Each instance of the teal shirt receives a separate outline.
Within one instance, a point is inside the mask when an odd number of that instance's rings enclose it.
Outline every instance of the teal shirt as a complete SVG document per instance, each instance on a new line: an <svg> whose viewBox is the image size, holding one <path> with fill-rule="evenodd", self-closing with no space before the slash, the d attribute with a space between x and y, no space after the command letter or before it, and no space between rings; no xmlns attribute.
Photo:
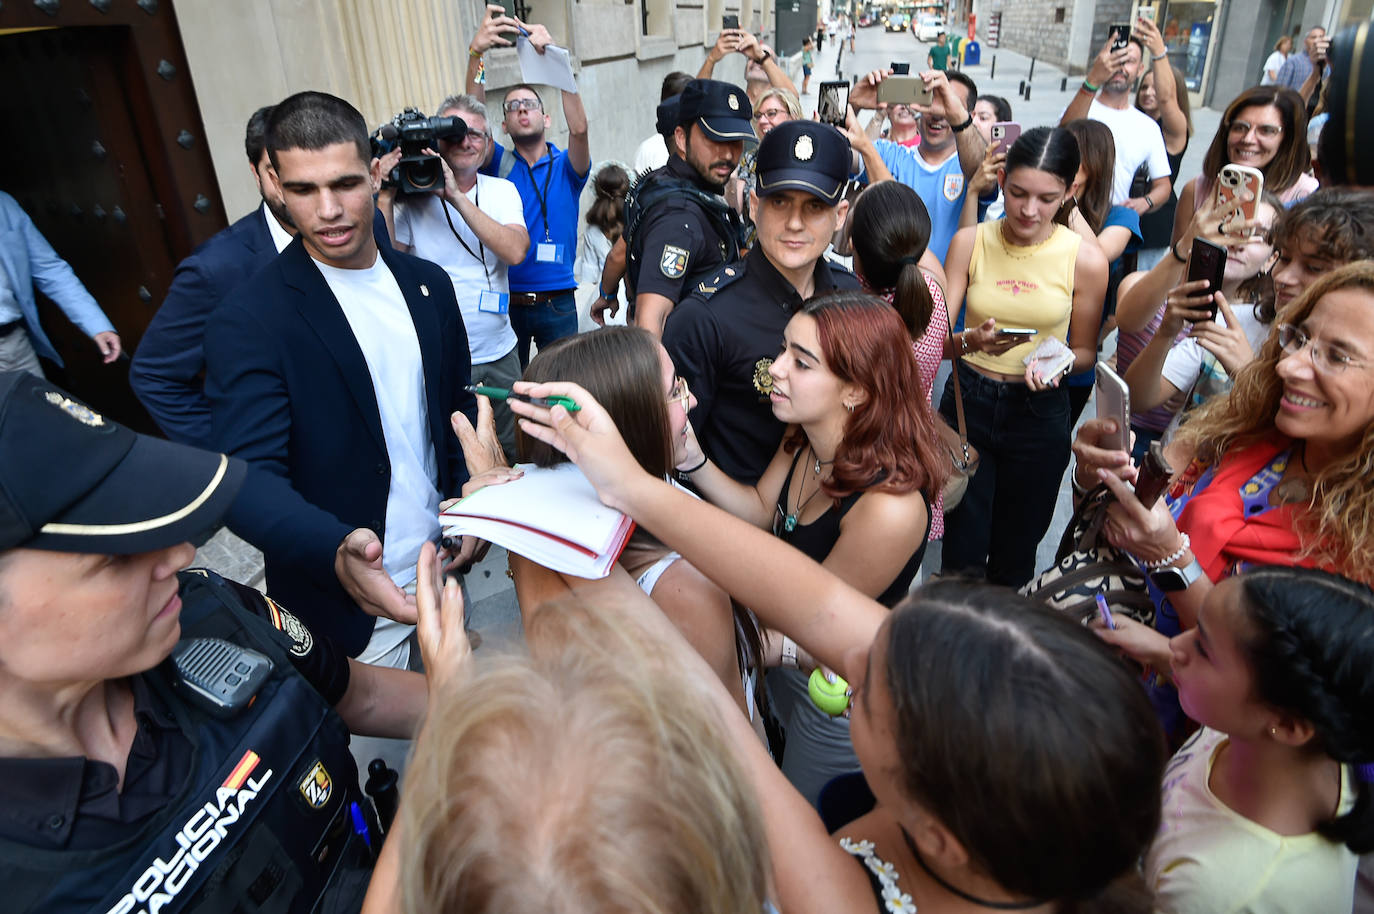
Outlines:
<svg viewBox="0 0 1374 914"><path fill-rule="evenodd" d="M943 71L947 69L949 55L950 51L947 45L943 44L936 44L931 47L929 52L931 63L933 69Z"/></svg>

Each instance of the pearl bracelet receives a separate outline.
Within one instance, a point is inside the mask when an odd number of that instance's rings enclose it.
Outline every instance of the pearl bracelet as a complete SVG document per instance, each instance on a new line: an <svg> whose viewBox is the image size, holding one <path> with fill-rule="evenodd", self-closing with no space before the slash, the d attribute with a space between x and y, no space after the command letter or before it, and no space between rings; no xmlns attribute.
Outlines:
<svg viewBox="0 0 1374 914"><path fill-rule="evenodd" d="M1181 544L1176 551L1161 559L1149 561L1141 560L1142 567L1148 570L1156 570L1170 566L1182 558L1190 548L1190 539L1187 533L1181 533Z"/></svg>

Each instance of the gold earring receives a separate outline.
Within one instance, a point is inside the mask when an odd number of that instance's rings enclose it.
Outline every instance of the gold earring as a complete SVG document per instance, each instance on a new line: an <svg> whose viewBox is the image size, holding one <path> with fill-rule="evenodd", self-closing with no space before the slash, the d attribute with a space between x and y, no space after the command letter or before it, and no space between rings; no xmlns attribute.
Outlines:
<svg viewBox="0 0 1374 914"><path fill-rule="evenodd" d="M1277 730L1275 727L1271 727L1270 730L1271 737L1276 737L1277 735Z"/></svg>

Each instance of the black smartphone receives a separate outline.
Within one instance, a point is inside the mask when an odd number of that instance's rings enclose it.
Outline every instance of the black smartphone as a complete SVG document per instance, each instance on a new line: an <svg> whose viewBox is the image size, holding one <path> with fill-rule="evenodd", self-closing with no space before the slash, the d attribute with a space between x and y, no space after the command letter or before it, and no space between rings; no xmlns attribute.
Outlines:
<svg viewBox="0 0 1374 914"><path fill-rule="evenodd" d="M1159 441L1153 441L1141 462L1135 486L1135 495L1145 508L1151 508L1167 487L1173 476L1173 470L1163 455L1163 448Z"/></svg>
<svg viewBox="0 0 1374 914"><path fill-rule="evenodd" d="M722 29L738 30L740 26L738 14L727 14L722 16Z"/></svg>
<svg viewBox="0 0 1374 914"><path fill-rule="evenodd" d="M1111 49L1114 52L1125 48L1129 42L1131 31L1131 23L1114 23L1110 25Z"/></svg>
<svg viewBox="0 0 1374 914"><path fill-rule="evenodd" d="M821 121L836 127L844 126L847 115L850 84L846 81L827 81L820 84L819 89L817 113Z"/></svg>
<svg viewBox="0 0 1374 914"><path fill-rule="evenodd" d="M1214 293L1220 290L1227 258L1226 249L1201 238L1195 238L1192 245L1187 272L1187 283L1207 279L1208 285L1206 292ZM1217 307L1214 300L1209 304L1210 316L1206 319L1215 320Z"/></svg>
<svg viewBox="0 0 1374 914"><path fill-rule="evenodd" d="M906 62L892 61L889 66L893 75L909 75L910 71L910 63Z"/></svg>

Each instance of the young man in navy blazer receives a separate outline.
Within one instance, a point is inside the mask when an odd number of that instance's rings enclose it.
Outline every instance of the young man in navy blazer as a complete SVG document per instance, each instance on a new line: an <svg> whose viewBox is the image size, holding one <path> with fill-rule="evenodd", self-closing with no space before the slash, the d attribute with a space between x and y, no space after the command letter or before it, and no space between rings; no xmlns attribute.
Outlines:
<svg viewBox="0 0 1374 914"><path fill-rule="evenodd" d="M267 149L274 168L268 177L300 234L281 255L230 294L209 318L204 339L214 446L248 461L251 470L228 518L230 528L265 552L267 591L362 661L406 667L414 623L413 567L422 543L438 539L439 500L459 494L468 472L449 418L458 409L475 422L475 400L464 388L470 378L468 343L449 277L440 267L377 244L372 228L381 167L371 159L364 117L346 101L324 93L301 92L278 104L267 122ZM452 563L470 562L478 544L467 540Z"/></svg>

